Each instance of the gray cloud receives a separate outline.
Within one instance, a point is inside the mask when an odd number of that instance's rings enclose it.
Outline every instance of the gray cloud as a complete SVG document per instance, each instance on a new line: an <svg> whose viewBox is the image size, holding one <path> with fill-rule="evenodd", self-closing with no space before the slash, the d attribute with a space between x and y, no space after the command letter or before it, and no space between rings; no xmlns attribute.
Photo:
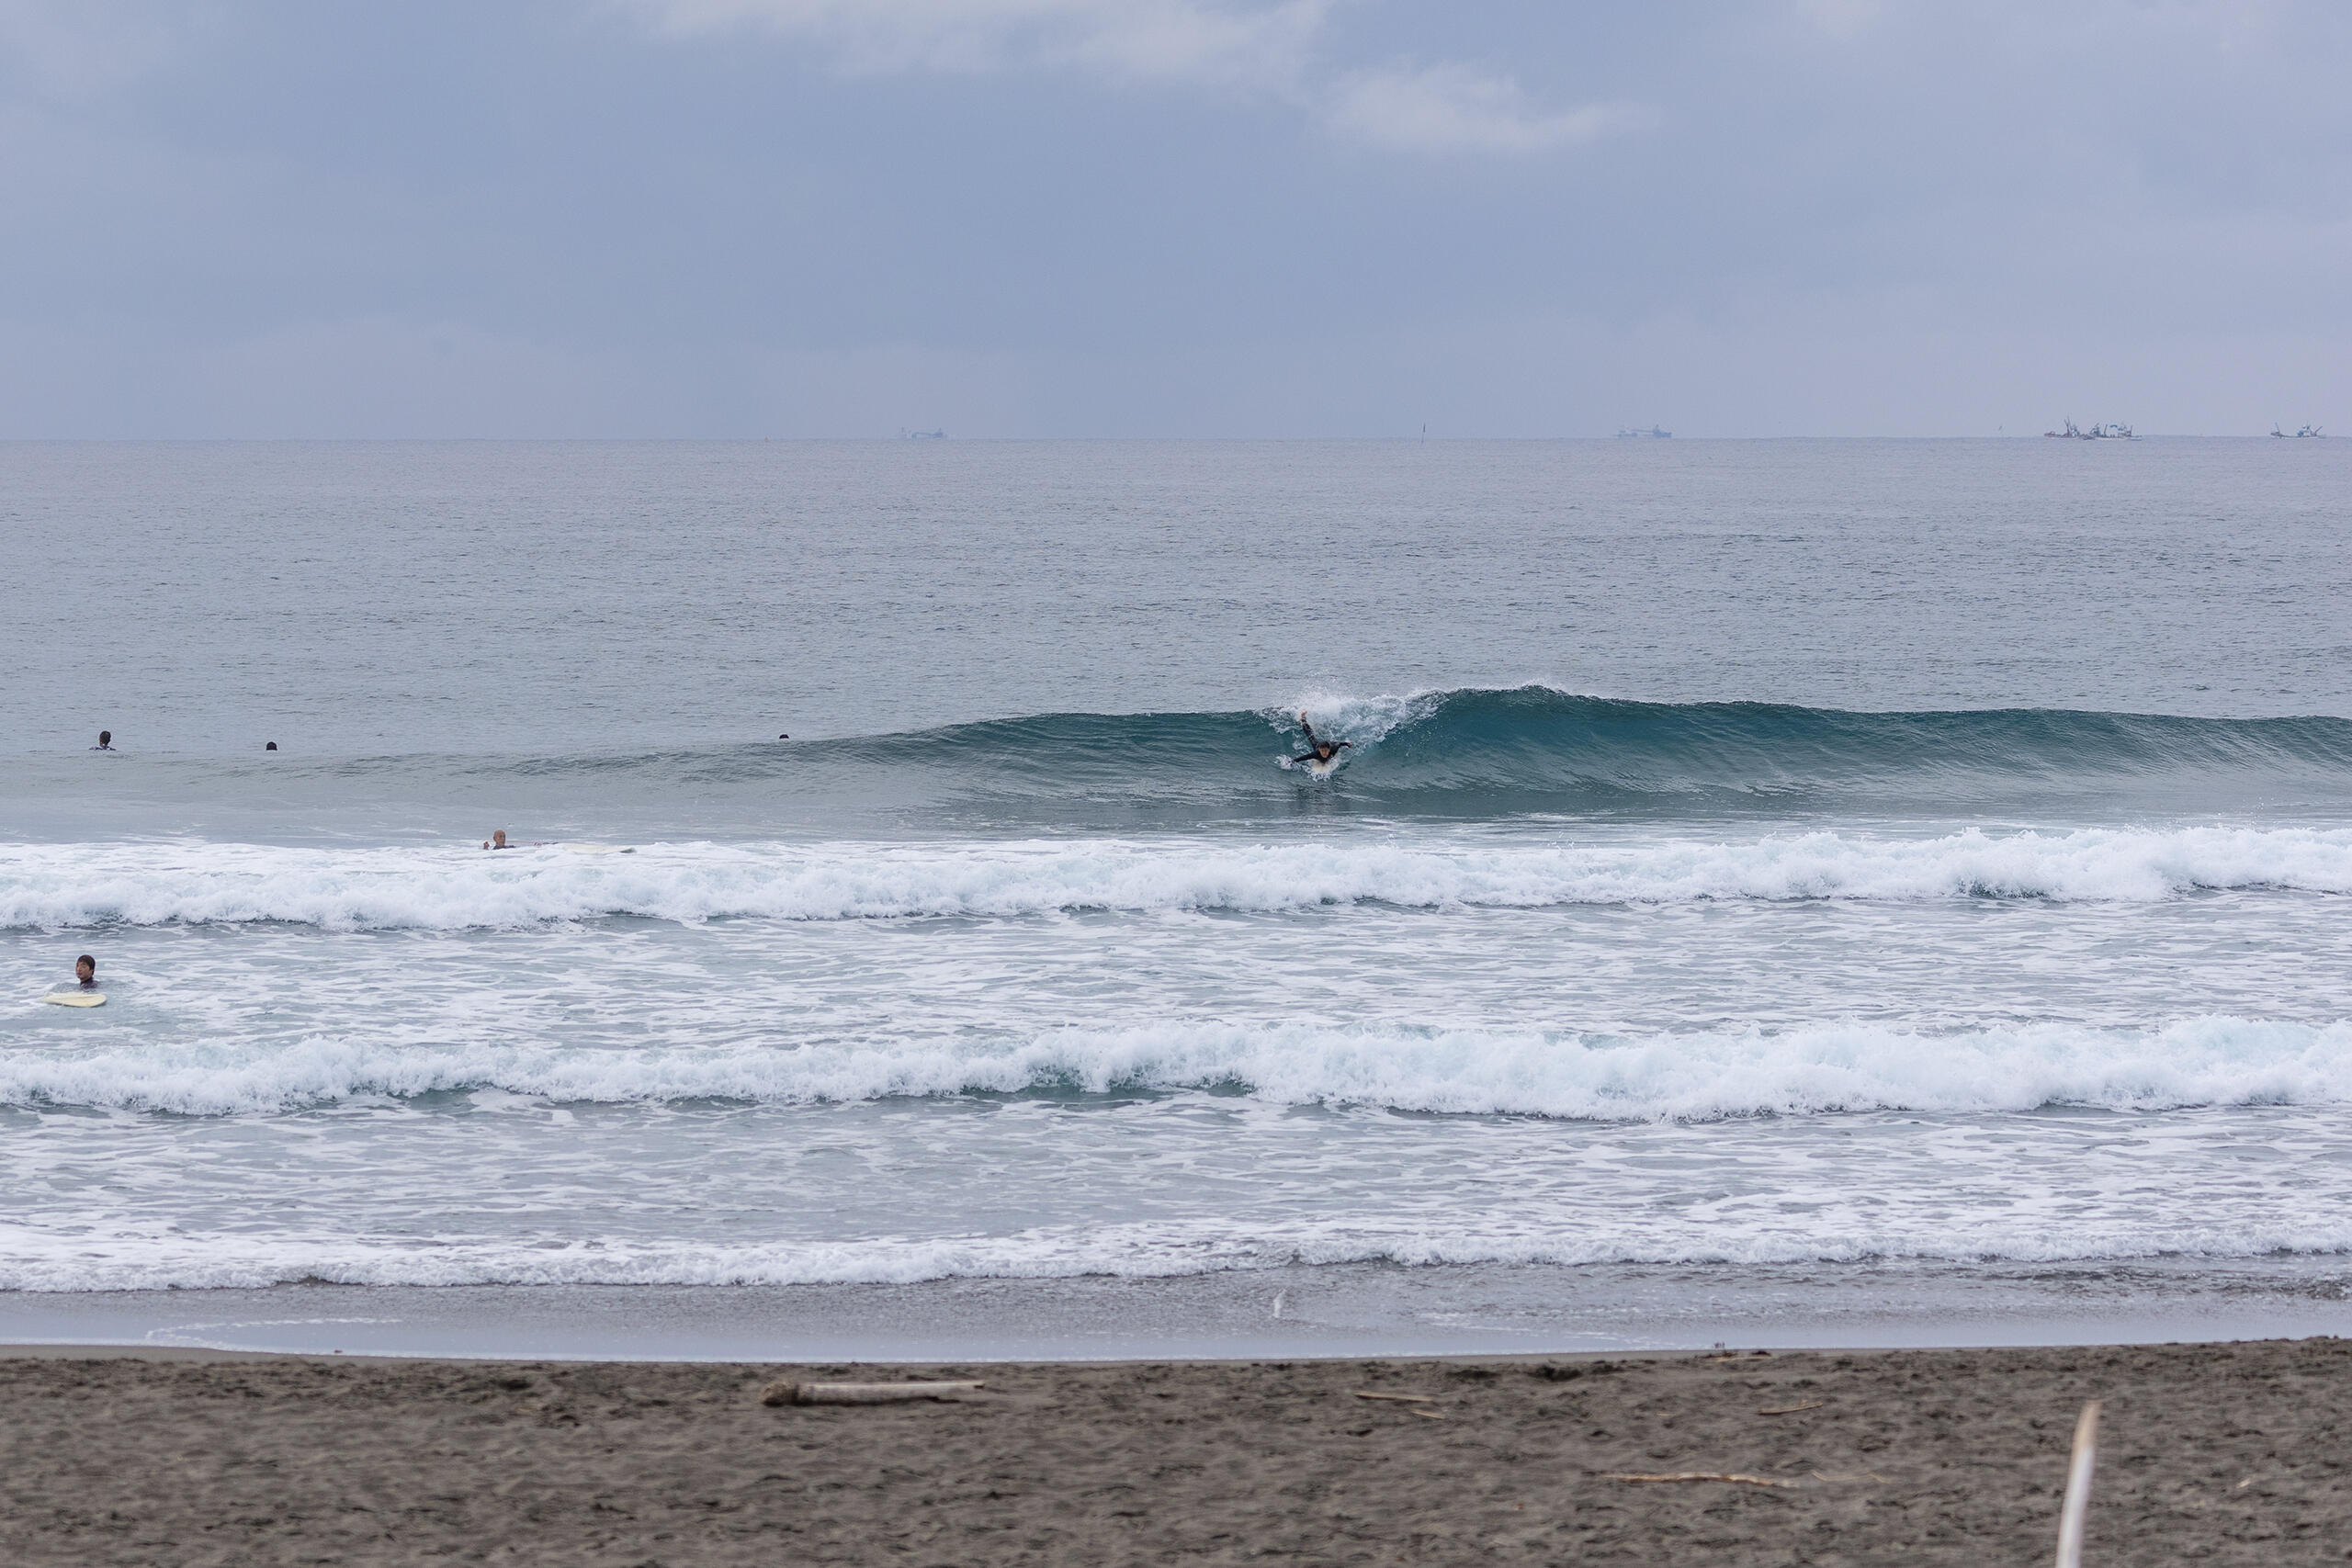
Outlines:
<svg viewBox="0 0 2352 1568"><path fill-rule="evenodd" d="M1329 0L1216 5L1195 0L624 0L671 34L688 36L749 27L823 48L840 67L854 72L931 71L966 73L1054 68L1265 94L1296 104L1338 135L1377 148L1427 153L1527 153L1575 144L1644 127L1655 117L1637 107L1596 105L1556 111L1535 105L1511 75L1453 62L1334 73L1324 59L1333 8Z"/></svg>
<svg viewBox="0 0 2352 1568"><path fill-rule="evenodd" d="M884 434L914 424L973 434L1577 433L1657 420L1690 434L2017 431L2069 413L2167 430L2262 431L2274 419L2352 428L2352 321L2341 282L2352 259L2352 11L2312 2L1936 6L1857 0L1725 0L1672 8L1066 0L550 0L370 8L141 0L97 7L0 0L0 433L18 434Z"/></svg>
<svg viewBox="0 0 2352 1568"><path fill-rule="evenodd" d="M1328 0L1279 0L1271 4L1220 6L1194 0L620 0L666 31L685 36L748 27L823 46L839 64L856 72L925 70L973 73L1041 65L1101 70L1119 76L1287 86L1303 73L1330 9Z"/></svg>
<svg viewBox="0 0 2352 1568"><path fill-rule="evenodd" d="M1516 80L1457 64L1357 72L1332 85L1325 107L1330 128L1374 147L1421 152L1530 153L1651 128L1658 116L1642 106L1592 105L1564 111L1548 111L1531 105Z"/></svg>

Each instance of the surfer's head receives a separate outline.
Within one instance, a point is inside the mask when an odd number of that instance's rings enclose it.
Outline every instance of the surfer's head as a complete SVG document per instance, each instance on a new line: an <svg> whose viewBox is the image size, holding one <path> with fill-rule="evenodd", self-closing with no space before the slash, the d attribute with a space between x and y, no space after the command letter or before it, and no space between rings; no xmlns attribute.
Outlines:
<svg viewBox="0 0 2352 1568"><path fill-rule="evenodd" d="M85 953L75 960L74 969L77 980L85 986L93 983L95 979L96 964L94 956Z"/></svg>
<svg viewBox="0 0 2352 1568"><path fill-rule="evenodd" d="M492 843L492 848L502 849L509 847L507 840L508 835L504 829L498 829L493 832Z"/></svg>
<svg viewBox="0 0 2352 1568"><path fill-rule="evenodd" d="M103 747L109 746L111 741L111 730L102 730L98 738L98 746Z"/></svg>

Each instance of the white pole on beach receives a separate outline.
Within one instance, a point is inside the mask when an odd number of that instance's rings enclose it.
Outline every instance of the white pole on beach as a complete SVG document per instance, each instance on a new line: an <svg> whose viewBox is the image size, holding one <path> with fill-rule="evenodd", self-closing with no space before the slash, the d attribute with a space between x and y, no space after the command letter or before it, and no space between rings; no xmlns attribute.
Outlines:
<svg viewBox="0 0 2352 1568"><path fill-rule="evenodd" d="M2056 1568L2079 1568L2084 1524L2094 1471L2100 1402L2094 1400L2084 1405L2075 1427L2066 1489L2061 1515Z"/></svg>

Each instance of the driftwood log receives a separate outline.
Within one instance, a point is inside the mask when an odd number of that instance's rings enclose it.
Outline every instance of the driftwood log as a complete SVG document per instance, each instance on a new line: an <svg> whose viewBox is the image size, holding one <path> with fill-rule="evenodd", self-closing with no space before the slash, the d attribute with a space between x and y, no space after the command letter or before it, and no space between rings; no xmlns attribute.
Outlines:
<svg viewBox="0 0 2352 1568"><path fill-rule="evenodd" d="M1608 1478L1627 1483L1727 1483L1771 1488L1788 1488L1796 1485L1793 1482L1741 1472L1611 1472Z"/></svg>
<svg viewBox="0 0 2352 1568"><path fill-rule="evenodd" d="M762 1404L771 1406L793 1404L864 1404L954 1399L983 1389L979 1382L823 1382L777 1381L763 1390Z"/></svg>

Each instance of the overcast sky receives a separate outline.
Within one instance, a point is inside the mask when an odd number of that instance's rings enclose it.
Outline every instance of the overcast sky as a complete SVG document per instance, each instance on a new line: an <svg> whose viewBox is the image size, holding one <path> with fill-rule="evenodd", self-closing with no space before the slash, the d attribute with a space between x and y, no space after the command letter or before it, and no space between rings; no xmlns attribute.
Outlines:
<svg viewBox="0 0 2352 1568"><path fill-rule="evenodd" d="M1698 0L1682 5L1280 0L0 0L0 436L890 435L911 426L976 435L1579 435L1657 421L1683 434L2018 434L2065 417L2215 434L2352 419L2352 5L2256 0Z"/></svg>

